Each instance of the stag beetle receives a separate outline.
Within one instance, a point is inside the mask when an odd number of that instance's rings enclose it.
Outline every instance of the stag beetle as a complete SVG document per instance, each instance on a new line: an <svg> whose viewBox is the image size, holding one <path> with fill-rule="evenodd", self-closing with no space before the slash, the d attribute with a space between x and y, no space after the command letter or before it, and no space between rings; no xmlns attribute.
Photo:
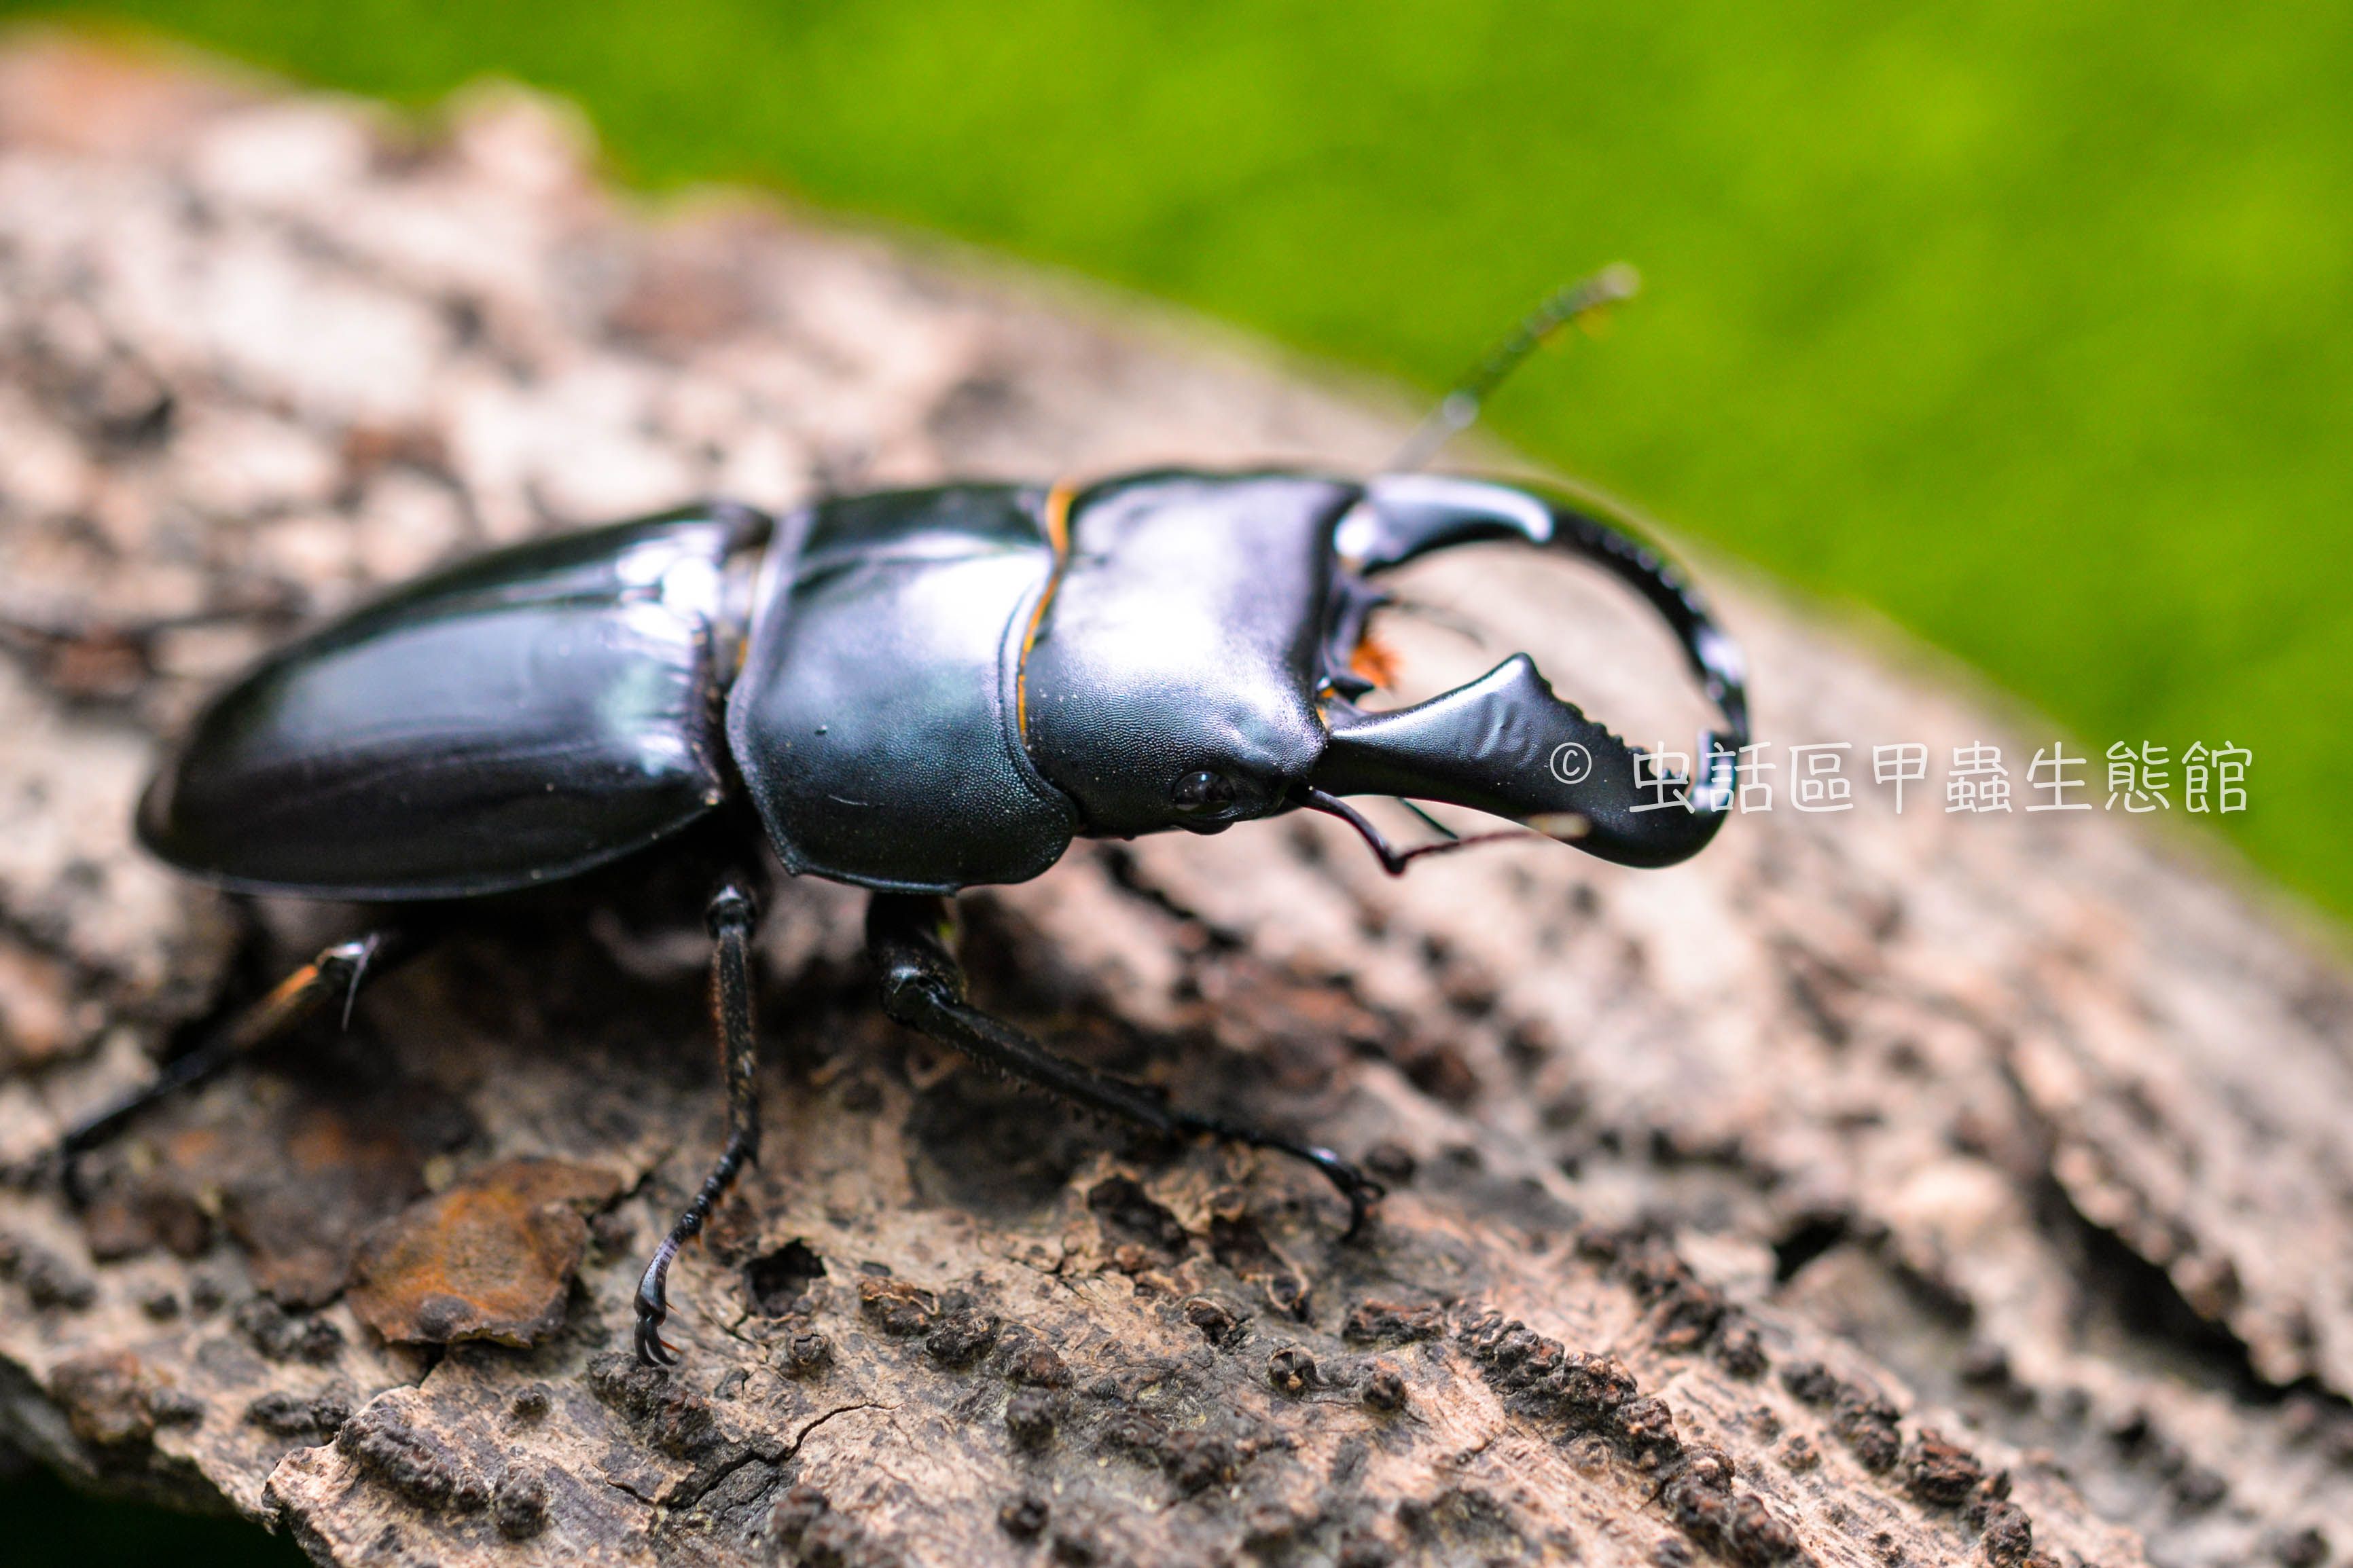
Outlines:
<svg viewBox="0 0 2353 1568"><path fill-rule="evenodd" d="M1724 822L1747 716L1740 657L1683 576L1655 551L1565 498L1523 485L1395 471L1361 481L1314 473L1160 471L1048 487L973 483L831 499L779 518L717 503L511 547L430 574L268 657L209 704L141 803L138 837L175 868L228 890L386 905L382 930L328 948L140 1092L68 1135L67 1163L148 1104L283 1031L417 945L402 911L558 883L733 816L787 870L871 889L866 936L891 1018L1078 1105L1167 1132L1231 1139L1312 1162L1348 1200L1352 1236L1382 1189L1330 1150L1187 1111L1065 1058L969 1004L952 941L950 899L961 889L1038 877L1079 837L1123 837L1178 828L1205 834L1304 807L1347 821L1391 870L1470 838L1397 849L1344 796L1378 795L1474 807L1622 865L1664 867L1698 852ZM1512 539L1580 555L1628 583L1666 619L1726 728L1702 735L1693 778L1667 775L1554 692L1524 653L1437 699L1391 712L1357 706L1372 685L1351 668L1387 573L1435 550ZM666 1271L759 1146L749 952L755 909L749 870L724 879L707 908L730 1117L725 1150L644 1271L636 1300L639 1357L665 1364Z"/></svg>

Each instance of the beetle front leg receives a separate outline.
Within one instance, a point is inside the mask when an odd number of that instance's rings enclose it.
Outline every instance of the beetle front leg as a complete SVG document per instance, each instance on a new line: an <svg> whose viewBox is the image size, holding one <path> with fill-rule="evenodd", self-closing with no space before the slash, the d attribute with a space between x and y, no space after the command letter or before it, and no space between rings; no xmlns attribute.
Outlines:
<svg viewBox="0 0 2353 1568"><path fill-rule="evenodd" d="M949 902L938 897L877 893L869 906L869 949L881 979L883 1009L896 1021L963 1053L983 1066L1013 1077L1092 1111L1113 1115L1166 1134L1201 1134L1287 1153L1314 1165L1338 1189L1350 1206L1350 1222L1343 1239L1355 1237L1384 1189L1329 1149L1292 1141L1219 1119L1170 1110L1144 1090L1060 1057L1025 1034L967 1003L965 976L952 950Z"/></svg>
<svg viewBox="0 0 2353 1568"><path fill-rule="evenodd" d="M728 1099L729 1126L726 1144L698 1193L656 1251L640 1279L636 1296L636 1350L641 1364L667 1366L675 1363L676 1351L660 1338L659 1330L668 1316L666 1284L669 1267L682 1246L700 1231L744 1164L757 1161L760 1134L749 947L757 912L752 897L732 880L712 900L705 914L713 941L712 974L713 1009L723 1056Z"/></svg>

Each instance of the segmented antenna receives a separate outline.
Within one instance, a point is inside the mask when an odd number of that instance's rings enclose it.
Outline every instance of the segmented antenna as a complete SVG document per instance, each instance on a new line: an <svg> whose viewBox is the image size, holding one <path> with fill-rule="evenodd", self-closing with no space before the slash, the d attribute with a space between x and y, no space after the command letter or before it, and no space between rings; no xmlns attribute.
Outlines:
<svg viewBox="0 0 2353 1568"><path fill-rule="evenodd" d="M1560 289L1546 299L1464 375L1421 422L1389 465L1388 472L1409 472L1420 468L1455 436L1476 421L1485 400L1536 349L1566 325L1630 298L1640 290L1640 275L1632 266L1620 262Z"/></svg>

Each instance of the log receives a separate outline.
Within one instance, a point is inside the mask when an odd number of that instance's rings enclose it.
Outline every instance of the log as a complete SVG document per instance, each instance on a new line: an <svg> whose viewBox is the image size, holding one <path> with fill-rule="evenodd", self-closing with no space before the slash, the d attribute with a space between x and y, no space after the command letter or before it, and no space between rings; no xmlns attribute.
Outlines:
<svg viewBox="0 0 2353 1568"><path fill-rule="evenodd" d="M163 742L214 682L287 631L455 552L718 493L780 508L830 488L1271 460L1375 467L1410 423L1407 405L1082 289L714 193L649 206L603 189L578 122L543 99L487 86L427 124L195 63L19 33L0 58L0 1440L93 1488L240 1512L291 1532L321 1563L2326 1563L2353 1515L2353 1306L2344 1194L2353 1153L2353 993L2335 935L2259 888L2179 817L1951 813L1926 782L1895 805L1862 761L1878 743L2000 744L2015 777L2057 733L1891 635L1702 563L1752 658L1764 737L1852 743L1852 810L1753 809L1688 868L1630 873L1536 843L1428 861L1397 882L1320 819L1083 848L1044 879L962 900L978 997L1094 1063L1361 1156L1393 1189L1359 1244L1314 1173L1223 1148L1145 1141L986 1081L880 1017L849 890L784 881L761 935L766 1154L674 1273L676 1373L639 1370L627 1353L634 1272L715 1151L722 1124L693 891L656 868L512 907L372 988L345 1032L323 1027L153 1114L88 1163L89 1203L68 1205L47 1155L63 1125L151 1073L155 1057L357 920L354 911L233 901L174 880L130 842L130 810ZM1639 610L1577 572L1474 552L1418 571L1393 635L1412 690L1524 647L1578 700L1647 734L1690 735L1702 716Z"/></svg>

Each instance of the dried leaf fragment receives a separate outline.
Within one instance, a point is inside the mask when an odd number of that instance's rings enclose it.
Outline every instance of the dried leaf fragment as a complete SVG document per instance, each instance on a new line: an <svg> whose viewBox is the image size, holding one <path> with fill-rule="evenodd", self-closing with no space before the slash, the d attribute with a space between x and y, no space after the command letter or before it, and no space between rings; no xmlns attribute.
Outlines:
<svg viewBox="0 0 2353 1568"><path fill-rule="evenodd" d="M350 1300L356 1316L390 1342L440 1343L477 1339L525 1347L561 1325L567 1289L585 1251L587 1234L584 1215L617 1194L618 1179L599 1168L545 1159L515 1159L489 1165L371 1230L361 1244Z"/></svg>

